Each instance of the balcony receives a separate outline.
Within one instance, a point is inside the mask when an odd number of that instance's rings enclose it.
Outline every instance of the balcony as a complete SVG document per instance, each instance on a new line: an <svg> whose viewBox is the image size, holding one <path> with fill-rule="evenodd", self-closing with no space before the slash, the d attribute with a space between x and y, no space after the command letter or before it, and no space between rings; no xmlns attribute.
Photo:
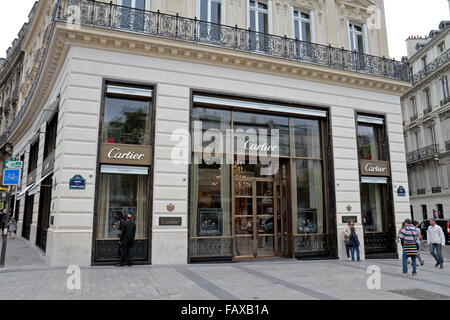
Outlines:
<svg viewBox="0 0 450 320"><path fill-rule="evenodd" d="M432 112L433 109L432 106L428 106L430 107L425 108L423 112L424 115L426 115Z"/></svg>
<svg viewBox="0 0 450 320"><path fill-rule="evenodd" d="M432 187L432 191L433 195L435 193L441 193L442 191L442 187Z"/></svg>
<svg viewBox="0 0 450 320"><path fill-rule="evenodd" d="M59 9L60 14L57 20L66 23L78 22L82 25L112 30L130 32L144 35L224 48L228 49L318 65L404 81L409 81L409 76L407 64L392 60L332 47L269 34L257 32L241 28L211 23L194 19L148 11L106 3L88 0L69 0L65 2L65 7ZM81 16L75 20L71 14L77 6Z"/></svg>
<svg viewBox="0 0 450 320"><path fill-rule="evenodd" d="M12 102L14 102L18 101L19 97L19 90L17 86L13 91L12 93L11 100L12 98Z"/></svg>
<svg viewBox="0 0 450 320"><path fill-rule="evenodd" d="M417 189L417 195L425 195L426 193L426 189Z"/></svg>
<svg viewBox="0 0 450 320"><path fill-rule="evenodd" d="M418 118L418 114L414 114L414 115L410 117L410 120L411 122L417 120Z"/></svg>
<svg viewBox="0 0 450 320"><path fill-rule="evenodd" d="M410 162L422 159L425 159L436 155L439 154L439 145L437 144L433 144L408 153L406 155L407 162Z"/></svg>
<svg viewBox="0 0 450 320"><path fill-rule="evenodd" d="M440 101L440 103L441 107L445 105L450 102L450 96Z"/></svg>
<svg viewBox="0 0 450 320"><path fill-rule="evenodd" d="M416 73L412 78L412 83L416 83L420 81L436 70L440 67L444 65L449 59L450 61L450 49L448 49L430 63L426 65L426 67L422 70Z"/></svg>

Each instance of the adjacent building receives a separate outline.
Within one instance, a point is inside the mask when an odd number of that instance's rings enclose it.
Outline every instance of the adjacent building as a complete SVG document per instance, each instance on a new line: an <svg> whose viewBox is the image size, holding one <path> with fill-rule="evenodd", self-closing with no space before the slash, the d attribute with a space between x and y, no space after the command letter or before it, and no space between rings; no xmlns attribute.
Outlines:
<svg viewBox="0 0 450 320"><path fill-rule="evenodd" d="M409 189L411 204L411 217L419 221L433 217L450 218L450 190L449 186L450 178L450 102L448 81L450 74L450 21L442 21L437 29L431 31L427 37L411 37L407 39L408 57L413 85L402 97L402 107L405 143L407 154Z"/></svg>
<svg viewBox="0 0 450 320"><path fill-rule="evenodd" d="M121 0L111 1L71 0L41 1L37 4L22 45L24 59L20 86L19 112L2 136L0 146L11 145L11 156L24 159L23 183L14 193L21 236L42 249L50 265L91 265L116 263L118 256L118 236L122 215L132 214L137 225L135 257L140 264L184 264L199 261L221 261L273 257L346 259L342 230L353 220L360 236L363 258L379 257L398 258L398 247L395 238L403 220L410 216L407 177L400 98L411 87L407 65L389 58L382 0L292 1L266 0ZM212 142L224 147L211 152Z"/></svg>

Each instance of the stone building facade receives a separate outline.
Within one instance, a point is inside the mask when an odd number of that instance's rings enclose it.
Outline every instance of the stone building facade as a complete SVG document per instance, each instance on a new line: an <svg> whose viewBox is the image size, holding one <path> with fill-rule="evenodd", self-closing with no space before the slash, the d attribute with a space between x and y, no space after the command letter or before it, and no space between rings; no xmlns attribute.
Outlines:
<svg viewBox="0 0 450 320"><path fill-rule="evenodd" d="M149 264L182 264L206 260L236 260L271 256L305 258L347 258L342 231L352 219L360 236L363 257L397 257L396 234L402 221L409 216L409 197L400 192L407 184L407 178L400 98L410 87L407 66L388 57L383 0L295 1L204 0L198 1L119 0L111 2L77 0L41 1L37 5L22 46L25 77L20 81L21 103L15 122L8 127L0 143L12 145L12 155L24 160L23 183L14 194L20 234L43 250L50 265L90 265L116 263L118 256L117 239L121 216L131 213L137 223L136 262ZM202 143L195 144L197 123L219 135L229 130L254 129L280 138L270 145L273 152L264 156L279 164L279 170L268 175L262 173L263 163L249 163L249 151L216 152L215 157L231 159L231 163L210 163L200 156L207 151ZM253 138L247 130L246 143L262 145L262 137ZM174 160L174 154L184 154L183 161Z"/></svg>

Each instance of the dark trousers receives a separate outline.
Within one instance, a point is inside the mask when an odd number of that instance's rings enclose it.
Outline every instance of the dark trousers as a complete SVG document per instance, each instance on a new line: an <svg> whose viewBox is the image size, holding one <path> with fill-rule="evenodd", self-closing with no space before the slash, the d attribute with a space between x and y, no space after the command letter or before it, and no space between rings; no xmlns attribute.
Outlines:
<svg viewBox="0 0 450 320"><path fill-rule="evenodd" d="M351 258L350 257L351 246L350 245L346 243L345 245L346 247L346 252L347 258Z"/></svg>
<svg viewBox="0 0 450 320"><path fill-rule="evenodd" d="M123 265L127 262L127 264L131 266L133 262L133 243L125 242L123 242L121 246L121 255L120 264Z"/></svg>

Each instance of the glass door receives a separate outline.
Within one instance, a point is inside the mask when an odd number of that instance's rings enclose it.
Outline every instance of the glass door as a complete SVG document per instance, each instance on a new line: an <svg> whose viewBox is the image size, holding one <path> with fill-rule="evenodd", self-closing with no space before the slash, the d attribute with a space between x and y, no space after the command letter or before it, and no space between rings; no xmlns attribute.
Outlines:
<svg viewBox="0 0 450 320"><path fill-rule="evenodd" d="M280 255L280 248L281 242L279 230L281 223L277 211L280 201L280 193L277 189L274 178L236 178L234 181L234 211L235 245L235 256L239 258L268 257Z"/></svg>

